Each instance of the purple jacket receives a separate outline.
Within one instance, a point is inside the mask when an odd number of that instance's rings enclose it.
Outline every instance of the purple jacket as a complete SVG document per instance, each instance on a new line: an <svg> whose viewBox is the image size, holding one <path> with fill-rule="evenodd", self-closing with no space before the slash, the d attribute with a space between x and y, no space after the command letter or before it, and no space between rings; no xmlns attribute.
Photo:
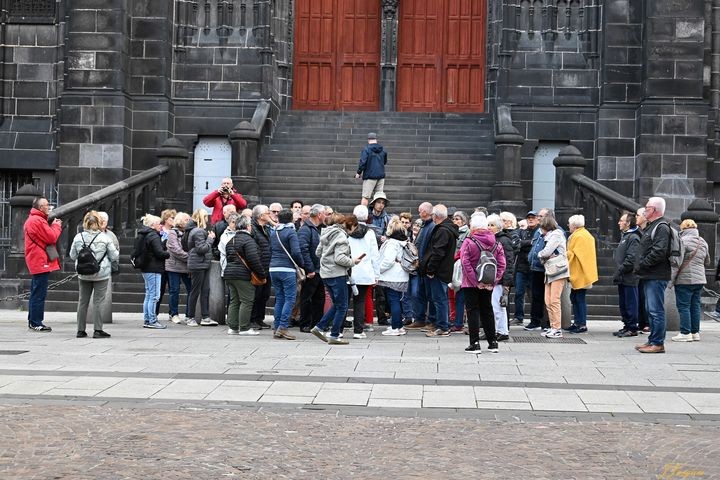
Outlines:
<svg viewBox="0 0 720 480"><path fill-rule="evenodd" d="M463 243L460 250L460 256L462 268L462 281L461 288L478 288L476 269L480 256L480 251L477 246L470 238L471 237L477 241L484 249L491 250L496 242L495 235L489 230L482 229L470 233ZM497 263L497 270L495 284L500 283L504 273L506 265L505 257L502 245L498 243L494 253Z"/></svg>

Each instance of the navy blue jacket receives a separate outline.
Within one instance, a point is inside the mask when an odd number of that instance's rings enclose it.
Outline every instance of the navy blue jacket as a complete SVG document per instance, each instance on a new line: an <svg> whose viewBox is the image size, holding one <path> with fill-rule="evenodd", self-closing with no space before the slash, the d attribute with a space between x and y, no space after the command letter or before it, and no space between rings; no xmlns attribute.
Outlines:
<svg viewBox="0 0 720 480"><path fill-rule="evenodd" d="M302 265L306 272L306 273L319 272L320 266L320 261L315 252L320 240L320 233L318 227L316 226L308 219L302 225L298 232L299 243L303 261Z"/></svg>
<svg viewBox="0 0 720 480"><path fill-rule="evenodd" d="M292 258L299 267L303 267L303 260L299 244L297 232L292 224L288 225L278 225L272 232L270 236L270 249L271 253L270 268L287 268L294 269L295 265L285 252L283 245L292 256Z"/></svg>
<svg viewBox="0 0 720 480"><path fill-rule="evenodd" d="M419 258L423 258L425 251L427 247L430 236L435 227L435 225L430 217L428 220L424 221L424 224L417 236L415 243L418 249Z"/></svg>
<svg viewBox="0 0 720 480"><path fill-rule="evenodd" d="M357 172L358 174L362 174L362 179L380 179L385 178L385 166L387 163L387 154L384 150L382 145L378 143L374 144L369 144L362 150Z"/></svg>

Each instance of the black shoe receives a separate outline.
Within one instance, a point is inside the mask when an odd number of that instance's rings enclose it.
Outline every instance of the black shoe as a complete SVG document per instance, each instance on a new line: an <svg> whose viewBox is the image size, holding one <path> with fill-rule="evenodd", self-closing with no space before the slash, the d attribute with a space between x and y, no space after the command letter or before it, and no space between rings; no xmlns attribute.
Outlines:
<svg viewBox="0 0 720 480"><path fill-rule="evenodd" d="M466 353L477 354L481 354L482 352L479 343L474 343L467 347L465 350Z"/></svg>
<svg viewBox="0 0 720 480"><path fill-rule="evenodd" d="M576 334L581 333L587 333L588 330L586 326L582 326L573 324L573 325L566 330L570 333Z"/></svg>
<svg viewBox="0 0 720 480"><path fill-rule="evenodd" d="M353 328L353 323L351 321L345 320L343 323L343 328Z"/></svg>
<svg viewBox="0 0 720 480"><path fill-rule="evenodd" d="M631 337L637 337L638 335L638 331L629 330L625 330L625 331L616 335L618 338Z"/></svg>
<svg viewBox="0 0 720 480"><path fill-rule="evenodd" d="M52 328L48 326L44 325L40 325L38 326L29 326L29 329L33 331L46 333L52 331Z"/></svg>
<svg viewBox="0 0 720 480"><path fill-rule="evenodd" d="M87 331L78 331L76 335L76 338L86 338L88 336L86 332Z"/></svg>
<svg viewBox="0 0 720 480"><path fill-rule="evenodd" d="M529 331L541 330L541 325L538 323L534 323L532 322L530 323L524 327L524 330Z"/></svg>
<svg viewBox="0 0 720 480"><path fill-rule="evenodd" d="M112 336L102 330L95 330L93 334L93 338L109 338Z"/></svg>
<svg viewBox="0 0 720 480"><path fill-rule="evenodd" d="M496 342L489 342L488 351L492 353L498 353L498 343Z"/></svg>
<svg viewBox="0 0 720 480"><path fill-rule="evenodd" d="M387 318L383 317L385 318L379 319L378 320L378 325L385 326L391 325Z"/></svg>
<svg viewBox="0 0 720 480"><path fill-rule="evenodd" d="M253 328L256 330L261 330L264 328L269 328L262 322L258 323L251 323L251 328Z"/></svg>
<svg viewBox="0 0 720 480"><path fill-rule="evenodd" d="M613 336L619 337L620 336L629 330L627 328L623 328L615 332L613 332Z"/></svg>
<svg viewBox="0 0 720 480"><path fill-rule="evenodd" d="M498 334L496 338L497 342L501 342L508 341L510 337L508 336L510 335L502 334Z"/></svg>
<svg viewBox="0 0 720 480"><path fill-rule="evenodd" d="M311 327L307 326L301 326L300 328L300 332L305 333L311 333Z"/></svg>
<svg viewBox="0 0 720 480"><path fill-rule="evenodd" d="M415 321L411 318L408 318L403 320L403 326L407 326L413 323Z"/></svg>

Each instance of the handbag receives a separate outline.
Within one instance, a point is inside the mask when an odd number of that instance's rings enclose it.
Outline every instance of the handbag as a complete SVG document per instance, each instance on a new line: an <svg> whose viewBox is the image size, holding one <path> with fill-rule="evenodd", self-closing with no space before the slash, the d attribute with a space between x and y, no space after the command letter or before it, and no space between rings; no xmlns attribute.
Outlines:
<svg viewBox="0 0 720 480"><path fill-rule="evenodd" d="M45 246L45 250L49 263L59 258L59 253L55 244L50 244ZM28 232L28 238L36 245L41 248L40 244L34 240Z"/></svg>
<svg viewBox="0 0 720 480"><path fill-rule="evenodd" d="M452 289L456 292L460 290L462 283L462 267L461 260L459 259L454 262L451 284Z"/></svg>
<svg viewBox="0 0 720 480"><path fill-rule="evenodd" d="M280 238L277 230L275 230L276 235L279 242L282 248L290 259L294 266L296 270L296 281L298 284L304 282L307 277L304 269L298 266L288 251L285 247Z"/></svg>
<svg viewBox="0 0 720 480"><path fill-rule="evenodd" d="M558 255L548 258L544 265L545 269L545 273L549 276L555 276L567 272L568 268L568 261L566 255Z"/></svg>
<svg viewBox="0 0 720 480"><path fill-rule="evenodd" d="M250 273L250 281L252 285L257 286L261 286L267 284L267 278L262 278L253 271L245 260L239 253L236 248L235 252L238 257L248 270ZM234 237L233 239L233 247L234 245Z"/></svg>

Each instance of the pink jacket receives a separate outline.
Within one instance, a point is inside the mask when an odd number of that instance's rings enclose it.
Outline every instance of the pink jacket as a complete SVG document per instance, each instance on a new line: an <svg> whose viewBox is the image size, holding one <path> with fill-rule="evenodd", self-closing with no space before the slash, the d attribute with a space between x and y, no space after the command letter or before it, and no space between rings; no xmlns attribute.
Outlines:
<svg viewBox="0 0 720 480"><path fill-rule="evenodd" d="M490 230L484 229L472 231L462 244L460 251L460 256L462 268L462 281L461 288L478 288L476 269L480 256L480 251L477 246L470 238L471 237L477 241L484 249L491 250L496 242L495 236ZM506 266L506 262L504 252L502 245L498 241L494 254L497 264L497 269L495 285L501 282Z"/></svg>

